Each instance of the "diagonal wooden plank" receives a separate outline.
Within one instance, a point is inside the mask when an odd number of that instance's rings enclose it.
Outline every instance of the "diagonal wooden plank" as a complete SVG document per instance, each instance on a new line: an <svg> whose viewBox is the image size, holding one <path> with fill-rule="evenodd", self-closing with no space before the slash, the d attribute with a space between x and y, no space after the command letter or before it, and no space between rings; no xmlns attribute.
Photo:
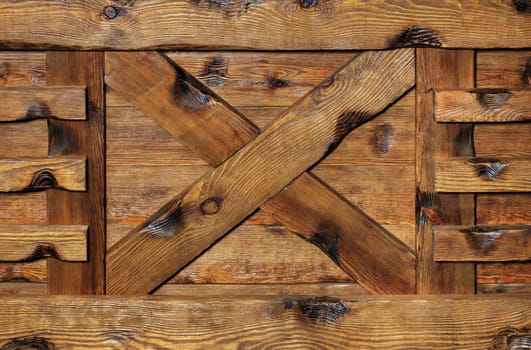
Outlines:
<svg viewBox="0 0 531 350"><path fill-rule="evenodd" d="M347 65L296 103L252 141L222 164L199 179L184 192L175 198L109 250L107 263L107 291L112 294L132 294L149 292L198 254L212 244L224 234L334 148L351 129L369 120L411 88L414 82L414 51L409 49L366 53L360 54ZM403 254L406 267L410 270L411 255ZM337 245L341 242L330 242Z"/></svg>
<svg viewBox="0 0 531 350"><path fill-rule="evenodd" d="M395 0L289 1L234 0L228 1L205 1L144 0L140 1L76 0L62 1L34 0L30 2L15 0L3 0L0 4L0 47L17 48L41 48L58 47L76 49L113 49L124 50L154 48L211 48L272 50L383 49L400 45L420 45L453 48L515 48L530 47L529 0L480 1L460 0L425 0L421 1Z"/></svg>

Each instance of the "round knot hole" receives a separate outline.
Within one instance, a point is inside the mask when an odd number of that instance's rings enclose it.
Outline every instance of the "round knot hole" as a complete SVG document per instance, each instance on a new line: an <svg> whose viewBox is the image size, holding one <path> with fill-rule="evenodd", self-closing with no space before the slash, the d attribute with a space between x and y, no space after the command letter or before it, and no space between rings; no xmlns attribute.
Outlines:
<svg viewBox="0 0 531 350"><path fill-rule="evenodd" d="M113 19L117 18L120 14L121 10L119 7L113 5L109 5L104 7L103 12L104 16L108 19Z"/></svg>
<svg viewBox="0 0 531 350"><path fill-rule="evenodd" d="M219 198L209 198L207 199L201 203L200 208L201 212L205 215L212 215L217 213L220 209L221 199Z"/></svg>

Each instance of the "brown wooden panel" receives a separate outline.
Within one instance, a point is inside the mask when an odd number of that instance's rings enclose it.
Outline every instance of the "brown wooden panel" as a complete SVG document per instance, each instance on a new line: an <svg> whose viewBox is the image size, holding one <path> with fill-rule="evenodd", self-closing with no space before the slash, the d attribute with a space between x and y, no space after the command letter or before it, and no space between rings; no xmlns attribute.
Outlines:
<svg viewBox="0 0 531 350"><path fill-rule="evenodd" d="M486 157L509 156L517 157L524 156L531 156L531 143L529 140L531 133L531 123L515 123L511 124L479 124L475 125L474 136L474 142L476 155L480 157ZM511 142L507 142L509 138Z"/></svg>
<svg viewBox="0 0 531 350"><path fill-rule="evenodd" d="M478 158L456 157L454 158L439 158L435 160L434 175L434 180L435 190L439 192L531 192L531 158L509 158L505 157L485 158Z"/></svg>
<svg viewBox="0 0 531 350"><path fill-rule="evenodd" d="M0 261L30 261L47 257L52 257L59 260L68 261L85 261L87 258L87 227L83 226L49 225L10 225L0 224Z"/></svg>
<svg viewBox="0 0 531 350"><path fill-rule="evenodd" d="M467 123L476 122L511 122L531 120L531 109L530 105L531 97L531 91L523 90L510 90L498 88L498 89L459 90L447 91L435 91L435 119L439 122L463 122Z"/></svg>
<svg viewBox="0 0 531 350"><path fill-rule="evenodd" d="M86 191L86 159L82 157L47 157L45 158L0 158L0 175L2 179L0 182L0 192L19 192L40 190L49 188L60 189L71 191Z"/></svg>
<svg viewBox="0 0 531 350"><path fill-rule="evenodd" d="M476 290L478 294L482 294L505 293L531 293L531 283L508 283L504 284L498 283L491 284L485 283L485 284L479 282L476 286Z"/></svg>
<svg viewBox="0 0 531 350"><path fill-rule="evenodd" d="M85 95L85 87L48 87L44 88L26 87L18 87L14 88L0 89L0 102L3 108L0 112L0 122L11 121L18 121L52 117L61 119L82 120L86 118Z"/></svg>
<svg viewBox="0 0 531 350"><path fill-rule="evenodd" d="M474 51L447 51L435 49L417 49L416 66L416 134L416 213L417 237L416 241L417 251L417 293L425 294L454 293L474 293L474 265L462 263L441 263L433 261L433 238L432 225L474 225L474 195L445 194L435 194L434 169L434 157L463 156L473 156L472 128L469 124L449 125L436 123L433 117L433 89L474 88Z"/></svg>
<svg viewBox="0 0 531 350"><path fill-rule="evenodd" d="M47 287L46 283L39 283L17 282L5 282L0 284L0 295L9 295L13 296L18 295L23 295L27 296L29 295L33 296L38 295L46 295L47 291Z"/></svg>
<svg viewBox="0 0 531 350"><path fill-rule="evenodd" d="M531 202L531 194L527 193L517 194L512 194L502 193L500 194L477 194L477 223L480 224L490 225L507 224L514 224L531 225L531 211L528 209Z"/></svg>
<svg viewBox="0 0 531 350"><path fill-rule="evenodd" d="M526 88L531 87L531 50L516 50L512 51L502 50L490 51L492 50L477 50L476 71L476 82L478 88L494 88L498 87L511 88Z"/></svg>
<svg viewBox="0 0 531 350"><path fill-rule="evenodd" d="M513 263L493 263L477 264L477 279L478 283L520 283L531 282L531 264L525 262Z"/></svg>
<svg viewBox="0 0 531 350"><path fill-rule="evenodd" d="M212 52L168 52L169 57L188 72L196 77L231 105L239 107L246 106L280 106L289 107L312 89L316 85L347 63L354 56L356 52L331 52L323 53L305 52L301 53L267 52L237 52L216 51Z"/></svg>
<svg viewBox="0 0 531 350"><path fill-rule="evenodd" d="M500 226L448 227L440 226L434 228L434 259L437 261L523 261L531 259L531 251L528 242L531 237L531 226Z"/></svg>
<svg viewBox="0 0 531 350"><path fill-rule="evenodd" d="M47 278L47 264L45 260L40 260L35 262L21 263L0 263L0 281L3 282L17 281L20 282L46 282Z"/></svg>
<svg viewBox="0 0 531 350"><path fill-rule="evenodd" d="M139 229L144 234L134 233L129 235L126 243L115 245L110 252L108 262L108 285L111 290L132 293L150 290L148 285L135 281L136 286L125 289L120 284L126 282L131 283L129 272L136 269L123 254L129 245L138 247L137 243L151 242L160 246L157 250L162 248L162 239L155 239L150 233L152 228L158 227L158 223L166 217L172 217L174 211L182 212L179 208L197 195L207 195L206 199L194 198L194 202L203 203L203 212L206 217L201 220L207 222L208 214L226 214L230 212L232 219L216 220L215 231L218 235L229 227L230 222L237 223L265 199L269 197L286 185L282 176L277 176L283 173L292 179L309 165L304 162L313 163L330 149L330 142L335 145L353 126L369 119L383 107L404 93L410 86L408 80L412 51L392 51L377 54L369 53L358 56L350 65L343 69L331 79L296 104L295 108L282 116L278 122L270 124L269 128L228 161L194 184L183 198L172 201ZM374 96L367 91L370 74L352 74L356 69L369 70L375 69L374 74L382 73L390 77L384 83L394 88L392 93L379 87L378 91L386 91L387 98L374 99L368 104L370 100L354 99L356 91L363 92L363 96ZM319 119L325 116L321 123L310 123L310 125L319 124L319 130L314 129L315 135L323 135L330 132L330 136L319 136L312 141L307 129L303 138L296 138L297 124L304 128L308 127L307 118L300 124L299 109L306 108L315 109L315 103L324 107L311 117ZM240 202L228 212L232 204L228 198L244 198L248 192L243 184L242 174L260 174L257 179L268 178L268 186L259 186L249 183L252 187L254 197ZM332 96L340 97L338 110L326 102L330 97L326 97L327 92L333 92ZM285 141L277 140L277 134L288 137L290 143L296 142L300 147L284 148ZM223 194L223 206L220 199L211 193L209 197L201 188L206 185L211 189ZM292 150L297 154L298 162L292 163L289 169L276 160L281 159L290 163ZM199 239L206 239L202 234L198 236L194 232L200 233L202 224L191 231L187 224L184 231ZM328 119L337 113L344 116L346 111L348 120L338 119L330 125ZM168 229L181 231L180 225L164 225L159 227L164 231ZM229 185L233 180L240 188L231 188L231 193L226 193ZM175 242L190 243L181 233ZM168 272L175 269L176 261L168 265ZM362 102L361 106L347 106L355 101ZM141 259L143 268L149 267L145 259ZM170 239L165 239L164 247L169 248ZM158 264L157 269L162 277L162 265ZM309 146L304 155L300 151L306 148L305 144ZM354 108L356 112L349 111L344 108ZM344 96L337 91L348 91ZM191 247L184 249L189 255ZM234 211L237 207L242 217ZM356 87L348 90L344 86ZM268 176L269 173L274 174L276 178ZM151 283L156 282L152 275ZM214 185L212 178L219 185ZM245 180L252 179L247 175ZM222 216L214 215L214 219ZM211 242L208 238L204 243ZM172 259L178 257L172 254ZM399 70L403 75L399 77ZM194 249L198 248L196 243ZM269 159L269 155L274 157ZM113 276L117 272L121 273ZM273 186L276 190L272 191Z"/></svg>
<svg viewBox="0 0 531 350"><path fill-rule="evenodd" d="M28 52L6 51L4 52L0 52L0 87L29 86L44 86L46 81L46 54L43 52Z"/></svg>
<svg viewBox="0 0 531 350"><path fill-rule="evenodd" d="M415 347L423 349L512 349L525 348L531 337L529 330L531 299L529 294L511 294L503 296L495 295L441 297L399 296L382 298L358 295L338 298L326 297L306 297L266 296L262 297L230 296L222 298L174 297L131 298L74 296L50 297L8 297L0 300L0 345L7 349L25 346L71 349L78 348L133 348L138 347L161 348L212 348L219 349L250 348L314 348L353 349L372 348L398 349Z"/></svg>
<svg viewBox="0 0 531 350"><path fill-rule="evenodd" d="M28 4L11 0L2 2L0 9L0 39L2 47L19 48L67 47L77 49L205 48L256 49L276 50L373 49L419 45L437 47L468 48L529 47L531 43L527 1L516 1L462 2L457 0L412 2L406 0L361 2L357 0L314 2L273 1L225 2L150 0L138 2L120 2L112 3L102 0L77 0L66 2L35 1Z"/></svg>
<svg viewBox="0 0 531 350"><path fill-rule="evenodd" d="M52 294L68 294L91 293L99 294L104 293L105 216L104 112L103 69L104 55L100 52L47 52L47 86L87 86L87 121L49 120L49 155L87 155L88 191L76 193L52 190L48 194L47 224L75 224L88 225L89 229L88 263L60 262L52 258L48 262L48 291Z"/></svg>

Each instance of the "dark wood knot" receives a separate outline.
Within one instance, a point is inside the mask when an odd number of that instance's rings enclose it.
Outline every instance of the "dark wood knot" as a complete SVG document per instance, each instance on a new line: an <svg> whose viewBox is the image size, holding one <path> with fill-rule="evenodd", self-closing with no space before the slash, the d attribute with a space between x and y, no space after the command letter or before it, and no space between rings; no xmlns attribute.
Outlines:
<svg viewBox="0 0 531 350"><path fill-rule="evenodd" d="M207 215L211 215L215 214L219 212L221 203L223 201L219 198L213 197L211 197L202 202L200 206L200 210L202 214Z"/></svg>

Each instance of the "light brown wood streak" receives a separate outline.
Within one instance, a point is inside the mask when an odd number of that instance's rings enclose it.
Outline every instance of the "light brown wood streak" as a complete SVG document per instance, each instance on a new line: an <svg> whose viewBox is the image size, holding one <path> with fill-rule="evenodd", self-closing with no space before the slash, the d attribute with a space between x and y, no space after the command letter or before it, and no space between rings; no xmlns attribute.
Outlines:
<svg viewBox="0 0 531 350"><path fill-rule="evenodd" d="M87 226L47 225L0 225L0 261L27 261L34 260L46 257L51 257L65 261L85 261L87 258Z"/></svg>
<svg viewBox="0 0 531 350"><path fill-rule="evenodd" d="M87 121L77 121L49 119L49 145L48 150L50 155L87 155L87 192L49 191L47 203L47 223L51 225L88 225L89 229L87 262L62 262L50 258L48 262L48 293L53 294L104 294L105 220L105 195L104 98L103 73L104 54L100 52L55 52L51 51L47 54L47 86L87 86Z"/></svg>
<svg viewBox="0 0 531 350"><path fill-rule="evenodd" d="M85 94L85 87L48 87L44 88L26 87L17 87L15 88L0 88L0 102L2 106L0 113L0 122L13 121L22 121L41 118L52 118L78 120L86 119Z"/></svg>
<svg viewBox="0 0 531 350"><path fill-rule="evenodd" d="M528 242L531 237L531 226L505 226L443 227L434 227L434 259L437 261L523 261L531 259L531 251Z"/></svg>
<svg viewBox="0 0 531 350"><path fill-rule="evenodd" d="M523 90L511 90L496 88L491 89L480 89L468 91L435 91L435 119L439 122L505 122L526 121L531 120L531 91Z"/></svg>
<svg viewBox="0 0 531 350"><path fill-rule="evenodd" d="M45 53L41 52L22 52L13 51L9 52L0 52L0 87L31 86L44 86L46 78L45 69L45 62L46 60Z"/></svg>
<svg viewBox="0 0 531 350"><path fill-rule="evenodd" d="M33 191L51 188L62 189L70 191L82 191L86 190L86 158L80 157L49 157L45 158L0 158L0 192L10 192Z"/></svg>
<svg viewBox="0 0 531 350"><path fill-rule="evenodd" d="M0 7L0 40L4 48L42 48L59 47L75 49L101 49L206 48L255 49L270 50L383 49L400 45L406 46L419 45L454 48L519 48L531 46L529 14L518 9L516 3L510 0L481 2L450 0L442 2L435 0L419 2L408 0L396 0L391 3L383 0L364 2L358 0L332 1L304 4L286 0L270 1L195 2L162 0L130 1L112 3L102 0L77 0L65 2L35 1L29 3L11 0L3 1Z"/></svg>
<svg viewBox="0 0 531 350"><path fill-rule="evenodd" d="M30 262L4 263L0 263L0 280L2 283L11 281L26 282L46 282L47 278L47 264L46 260L36 260L38 261Z"/></svg>
<svg viewBox="0 0 531 350"><path fill-rule="evenodd" d="M433 174L434 170L433 156L473 156L472 129L469 124L449 125L436 123L433 117L433 89L474 88L474 51L450 51L434 49L417 49L416 62L416 125L417 129L416 142L416 196L416 216L417 234L416 238L417 254L417 293L424 294L459 293L474 293L474 264L433 262L433 238L432 225L474 225L474 195L439 194L435 193Z"/></svg>
<svg viewBox="0 0 531 350"><path fill-rule="evenodd" d="M505 157L487 158L474 158L459 157L455 158L449 158L435 159L435 171L434 178L435 190L439 192L527 192L531 191L531 158L509 158Z"/></svg>
<svg viewBox="0 0 531 350"><path fill-rule="evenodd" d="M65 349L85 348L132 349L148 348L169 349L233 349L237 348L264 349L280 348L356 349L378 348L387 349L455 349L472 350L493 348L508 349L507 344L529 336L531 295L508 295L454 296L392 296L380 297L356 295L339 299L322 297L314 298L276 296L262 297L234 296L221 298L180 297L154 297L132 298L88 296L34 297L8 297L0 299L0 346L10 349L23 345Z"/></svg>
<svg viewBox="0 0 531 350"><path fill-rule="evenodd" d="M316 88L225 163L200 179L184 193L169 203L145 223L110 249L108 257L108 293L147 293L180 268L201 250L205 249L269 198L322 157L333 147L354 127L372 118L380 111L407 91L413 84L414 55L412 50L394 50L396 51L370 52L361 54L324 84ZM410 278L412 254L396 248L394 258L387 254L381 258L390 260L382 266L403 266L401 270L368 269L356 272L367 286L376 291L385 292L378 281L382 277L393 280L392 290L411 290L412 282ZM315 238L326 246L329 253L335 251L339 261L346 258L341 251L344 243L331 236L336 233L324 222ZM201 215L198 206L208 199L217 202L215 215ZM378 235L376 241L399 248L401 243L389 234L383 239ZM318 188L310 187L308 194L312 194L311 198L319 198ZM381 81L373 79L380 74L388 78ZM159 251L158 258L149 253L152 249ZM366 231L362 235L373 235L372 231ZM167 260L161 260L159 256L168 256ZM180 255L169 253L179 251Z"/></svg>

